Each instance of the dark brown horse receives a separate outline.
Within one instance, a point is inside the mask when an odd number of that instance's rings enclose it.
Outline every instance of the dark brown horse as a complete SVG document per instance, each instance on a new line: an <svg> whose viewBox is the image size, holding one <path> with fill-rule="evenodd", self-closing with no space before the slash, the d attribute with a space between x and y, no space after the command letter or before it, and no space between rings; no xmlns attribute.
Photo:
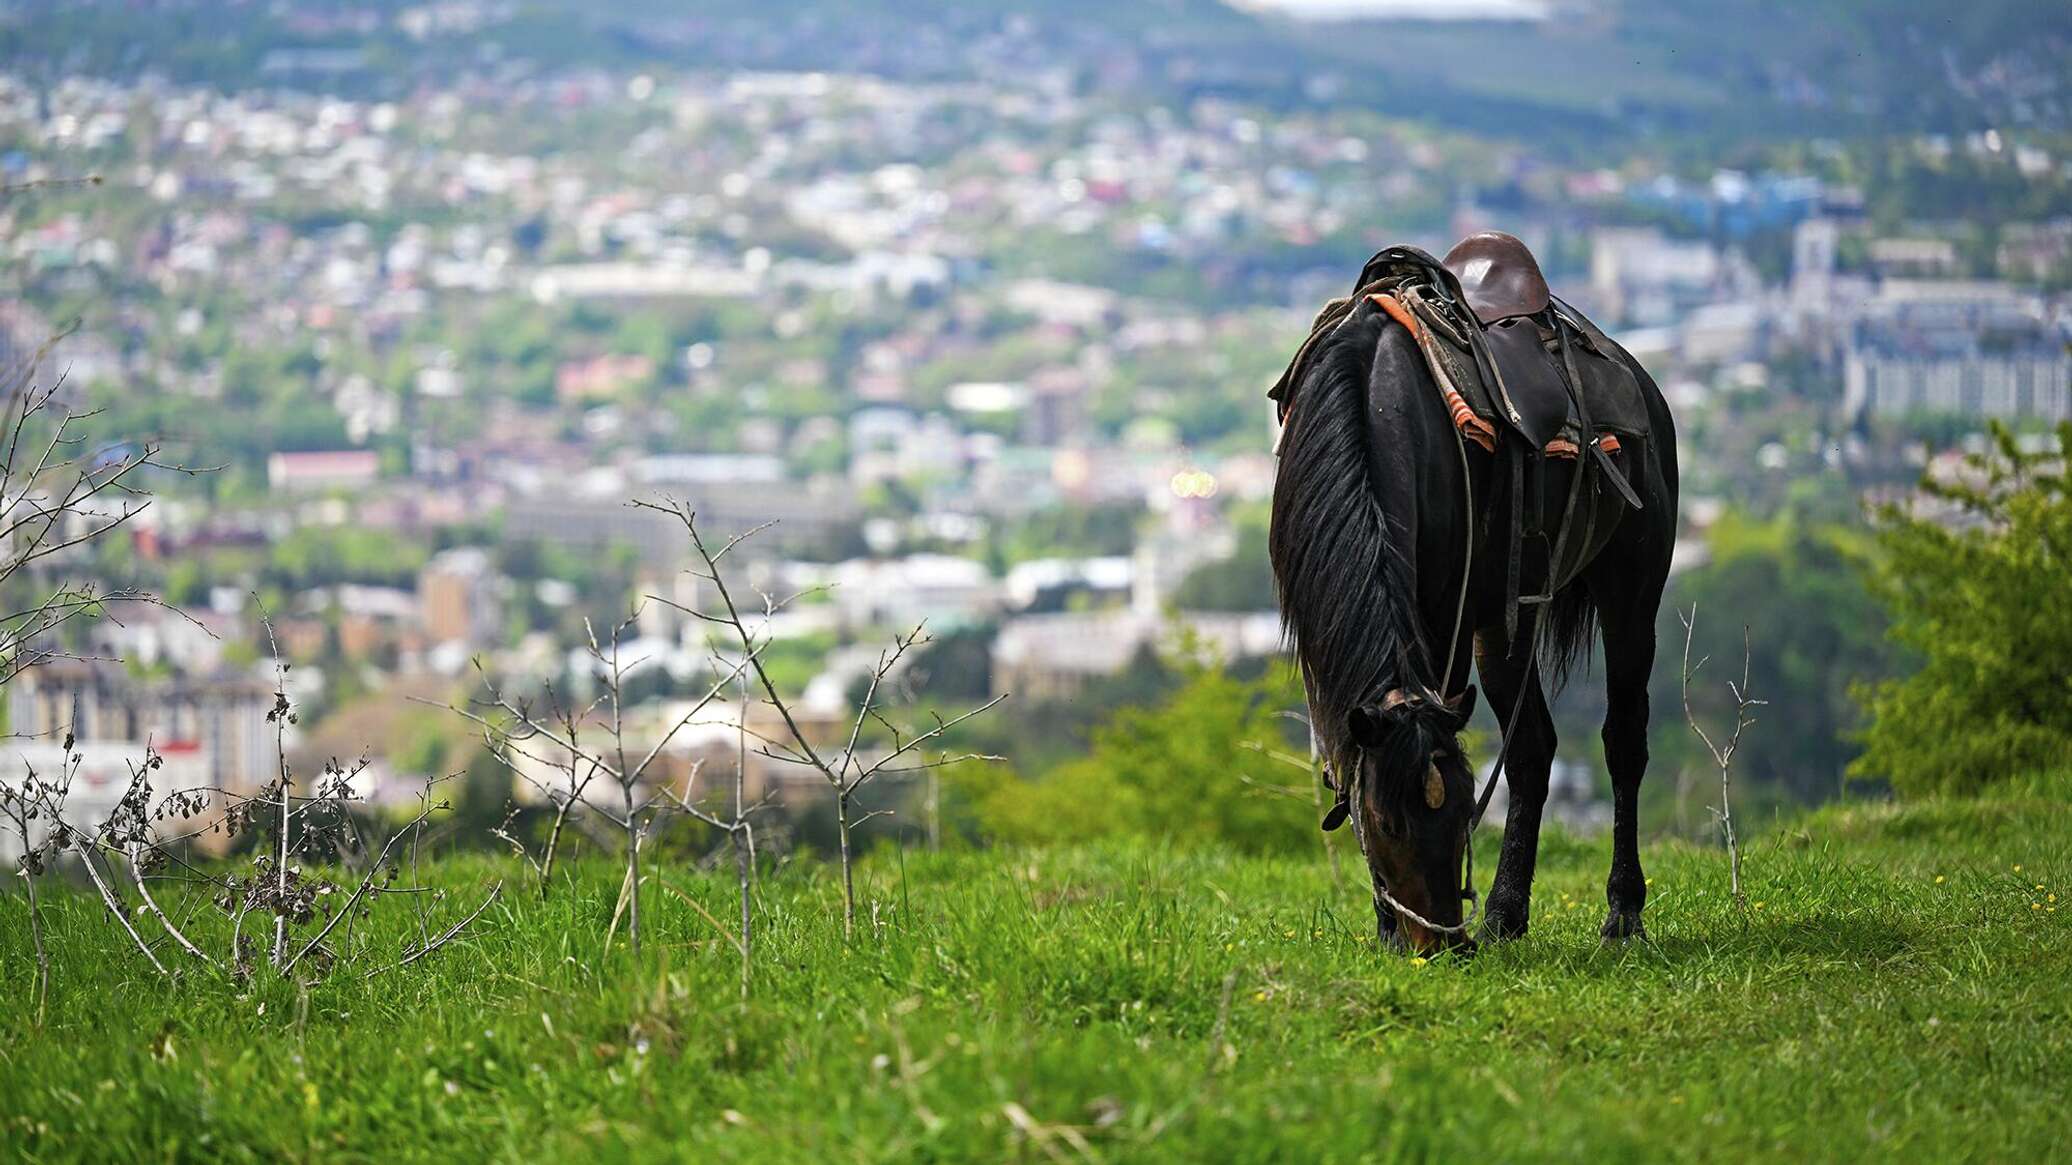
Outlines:
<svg viewBox="0 0 2072 1165"><path fill-rule="evenodd" d="M1470 654L1504 733L1509 806L1498 867L1478 931L1485 940L1522 936L1527 930L1539 830L1556 742L1541 675L1559 680L1598 628L1603 635L1608 704L1602 735L1616 805L1605 939L1641 936L1646 887L1637 851L1635 802L1648 760L1648 682L1656 651L1655 622L1676 531L1678 477L1672 420L1657 385L1628 353L1611 343L1606 354L1629 366L1644 398L1649 440L1626 442L1612 465L1641 500L1632 511L1607 481L1587 480L1571 518L1577 533L1550 581L1545 549L1525 570L1553 599L1512 609L1506 584L1514 511L1507 458L1533 455L1525 439L1505 431L1492 452L1463 439L1411 332L1364 297L1329 331L1321 329L1293 369L1273 503L1270 551L1285 622L1305 677L1315 742L1343 796L1371 870L1380 935L1419 951L1474 945L1464 920L1466 847L1477 810L1472 772L1457 740L1475 697L1466 683ZM1541 498L1565 499L1586 460L1542 460Z"/></svg>

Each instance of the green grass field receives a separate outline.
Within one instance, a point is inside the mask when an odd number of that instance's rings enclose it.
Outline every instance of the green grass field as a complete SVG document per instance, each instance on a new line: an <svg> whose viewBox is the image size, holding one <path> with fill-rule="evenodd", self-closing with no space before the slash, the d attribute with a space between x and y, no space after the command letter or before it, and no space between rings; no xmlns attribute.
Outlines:
<svg viewBox="0 0 2072 1165"><path fill-rule="evenodd" d="M2046 1160L2072 1144L2072 894L2072 812L2053 799L1833 809L1772 829L1746 853L1750 913L1730 909L1724 854L1673 844L1649 848L1651 942L1600 947L1605 844L1548 838L1530 937L1467 961L1419 962L1375 951L1363 890L1334 886L1326 863L1130 848L876 856L865 870L870 901L858 939L843 943L836 881L824 867L796 867L764 879L755 997L739 1004L736 955L712 923L651 882L647 948L601 953L618 874L589 864L547 904L509 893L472 935L420 968L366 982L339 976L301 992L265 973L246 991L207 976L161 982L79 894L49 903L57 979L44 1027L30 1017L30 942L19 895L0 901L0 1157L28 1160L549 1160L962 1161L1102 1159L1204 1161L1811 1159ZM481 857L441 862L438 879L469 894L512 868ZM732 889L723 875L658 874L727 919ZM394 912L383 941L400 944L405 914Z"/></svg>

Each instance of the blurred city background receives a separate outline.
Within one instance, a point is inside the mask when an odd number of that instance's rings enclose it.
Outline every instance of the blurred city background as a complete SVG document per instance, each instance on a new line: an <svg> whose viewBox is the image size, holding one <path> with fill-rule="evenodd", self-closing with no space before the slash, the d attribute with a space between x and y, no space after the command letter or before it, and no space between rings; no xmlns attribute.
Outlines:
<svg viewBox="0 0 2072 1165"><path fill-rule="evenodd" d="M195 781L251 790L272 777L273 634L301 709L290 742L301 769L365 755L364 790L377 805L408 801L432 774L464 771L468 810L491 821L540 791L498 763L449 711L490 677L514 689L588 691L587 635L624 628L634 729L656 737L713 678L707 628L652 596L697 606L683 531L631 499L682 499L717 538L775 522L735 552L742 579L798 600L776 619L768 661L808 719L837 730L889 637L925 620L933 642L902 662L902 699L946 711L1012 693L963 743L1007 758L928 792L927 829L1025 813L987 792L1055 783L1150 747L1211 797L1249 798L1285 776L1200 747L1290 699L1264 546L1274 430L1264 393L1326 298L1343 293L1373 250L1500 227L1528 240L1557 288L1647 362L1678 414L1686 523L1663 627L1680 647L1673 607L1700 606L1700 654L1737 658L1744 624L1765 709L1740 761L1751 808L1847 795L1858 686L1903 670L1861 574L1865 501L1897 496L2000 419L2026 434L2072 414L2072 9L2025 3L1558 0L1064 3L779 0L756 6L536 0L9 3L0 24L0 367L35 370L111 449L150 441L197 474L156 473L148 511L38 571L151 590L168 601L66 629L68 654L7 687L5 770L51 767L62 731L85 741L82 785L118 792L148 744ZM1675 715L1674 650L1659 669L1651 829L1703 832L1700 753ZM1562 696L1561 812L1583 827L1601 819L1596 683ZM738 703L671 741L665 779L690 784L701 756L734 754ZM819 779L751 757L754 788ZM910 811L873 828L923 829Z"/></svg>

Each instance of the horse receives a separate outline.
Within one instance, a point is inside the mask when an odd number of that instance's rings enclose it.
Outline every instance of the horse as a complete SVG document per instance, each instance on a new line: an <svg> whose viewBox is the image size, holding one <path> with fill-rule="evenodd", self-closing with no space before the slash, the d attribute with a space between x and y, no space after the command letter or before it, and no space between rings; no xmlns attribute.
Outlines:
<svg viewBox="0 0 2072 1165"><path fill-rule="evenodd" d="M1627 442L1607 468L1625 478L1619 490L1574 475L1596 473L1589 457L1547 458L1520 434L1504 431L1490 448L1466 439L1410 327L1376 298L1356 296L1333 327L1320 324L1290 370L1271 509L1269 552L1284 625L1304 680L1313 742L1368 863L1380 941L1423 955L1525 936L1548 776L1557 743L1542 677L1557 685L1601 633L1607 706L1601 732L1615 809L1604 941L1642 937L1647 886L1637 849L1637 796L1648 762L1649 680L1656 652L1655 626L1676 532L1678 473L1672 417L1660 389L1630 353L1610 341L1604 355L1628 367L1646 407L1648 439ZM1476 692L1465 683L1470 656L1500 724L1510 797L1496 873L1476 932L1463 907L1473 896L1471 835L1480 811L1460 738ZM1517 526L1536 519L1510 473L1513 458L1536 459L1541 498L1570 498L1569 519L1588 532L1536 563L1544 601L1518 603Z"/></svg>

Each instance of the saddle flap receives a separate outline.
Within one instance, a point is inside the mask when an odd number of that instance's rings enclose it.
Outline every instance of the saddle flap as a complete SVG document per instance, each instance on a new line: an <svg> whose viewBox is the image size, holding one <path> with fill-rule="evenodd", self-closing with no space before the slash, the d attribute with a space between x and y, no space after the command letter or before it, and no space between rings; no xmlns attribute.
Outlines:
<svg viewBox="0 0 2072 1165"><path fill-rule="evenodd" d="M1577 390L1583 395L1594 429L1644 441L1649 436L1650 422L1646 399L1636 374L1622 356L1622 351L1607 341L1604 349L1592 350L1585 332L1585 342L1576 350Z"/></svg>
<svg viewBox="0 0 2072 1165"><path fill-rule="evenodd" d="M1515 320L1487 327L1484 332L1488 352L1498 378L1497 393L1502 400L1509 422L1528 439L1535 450L1546 447L1571 421L1572 404L1560 370L1541 342L1537 327L1528 320Z"/></svg>

